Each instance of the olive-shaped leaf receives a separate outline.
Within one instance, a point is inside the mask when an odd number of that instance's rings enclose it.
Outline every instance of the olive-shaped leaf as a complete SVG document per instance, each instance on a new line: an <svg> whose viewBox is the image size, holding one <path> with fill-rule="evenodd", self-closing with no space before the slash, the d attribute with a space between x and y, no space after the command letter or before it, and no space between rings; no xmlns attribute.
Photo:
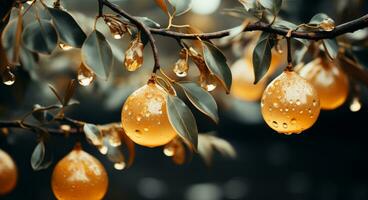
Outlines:
<svg viewBox="0 0 368 200"><path fill-rule="evenodd" d="M46 150L45 145L43 141L40 141L37 145L33 151L31 158L31 165L34 171L35 170L40 170L48 168L51 164L52 163L52 159L50 155L46 153Z"/></svg>
<svg viewBox="0 0 368 200"><path fill-rule="evenodd" d="M200 155L204 160L207 165L210 165L212 161L212 157L215 150L217 150L222 156L230 158L236 158L237 154L236 151L232 145L227 141L221 138L208 134L199 134L198 139L198 152Z"/></svg>
<svg viewBox="0 0 368 200"><path fill-rule="evenodd" d="M4 49L6 53L7 59L10 64L18 65L19 63L20 44L22 29L22 17L17 17L9 22L4 29L3 33L2 34L2 44Z"/></svg>
<svg viewBox="0 0 368 200"><path fill-rule="evenodd" d="M327 14L323 13L319 13L315 15L311 18L311 19L309 23L309 24L318 25L322 22L327 19L331 19L330 18Z"/></svg>
<svg viewBox="0 0 368 200"><path fill-rule="evenodd" d="M26 48L22 46L20 50L20 61L22 65L23 68L28 71L31 72L38 66L38 56L37 54L30 51Z"/></svg>
<svg viewBox="0 0 368 200"><path fill-rule="evenodd" d="M167 105L166 103L169 120L171 124L181 138L189 144L195 149L197 149L198 139L198 131L196 121L191 111L187 106L179 97L171 95L168 95L166 99L167 101Z"/></svg>
<svg viewBox="0 0 368 200"><path fill-rule="evenodd" d="M324 46L328 56L332 59L335 59L337 57L339 48L338 44L336 40L337 39L325 39L323 40Z"/></svg>
<svg viewBox="0 0 368 200"><path fill-rule="evenodd" d="M205 62L211 73L212 73L217 76L217 77L223 85L227 92L228 94L229 92L231 87L232 81L232 77L230 69L226 62L226 59L222 52L216 47L212 44L207 42L203 42L203 50L204 58Z"/></svg>
<svg viewBox="0 0 368 200"><path fill-rule="evenodd" d="M84 40L86 39L86 35L83 31L78 24L70 14L62 10L53 8L48 8L48 10L51 16L52 16L52 20L54 24L59 35L61 41L71 46L80 48L83 44Z"/></svg>
<svg viewBox="0 0 368 200"><path fill-rule="evenodd" d="M271 11L274 15L278 14L281 8L282 4L282 0L258 0L258 1L262 6Z"/></svg>
<svg viewBox="0 0 368 200"><path fill-rule="evenodd" d="M255 79L254 84L255 84L264 77L270 66L272 56L271 51L272 48L274 44L274 42L269 33L262 33L262 34L255 47L253 53L253 64Z"/></svg>
<svg viewBox="0 0 368 200"><path fill-rule="evenodd" d="M175 8L175 15L178 16L183 14L190 10L191 8L192 1L190 0L168 0L171 5Z"/></svg>
<svg viewBox="0 0 368 200"><path fill-rule="evenodd" d="M160 28L161 26L161 25L149 18L145 17L134 17L145 25L151 28ZM141 40L144 45L146 45L147 44L149 40L147 34L143 32L141 32ZM131 30L132 34L132 38L134 39L136 37L138 29L133 29Z"/></svg>
<svg viewBox="0 0 368 200"><path fill-rule="evenodd" d="M218 114L218 110L216 102L213 97L209 92L205 90L197 84L192 82L187 82L183 83L178 84L183 88L186 95L193 105L200 111L208 116L217 123L219 119Z"/></svg>
<svg viewBox="0 0 368 200"><path fill-rule="evenodd" d="M51 54L54 49L56 48L58 39L57 33L52 23L46 20L41 19L33 22L27 25L24 30L22 36L23 43L25 47L34 52L36 52L46 54Z"/></svg>
<svg viewBox="0 0 368 200"><path fill-rule="evenodd" d="M92 69L96 75L106 80L107 80L108 77L110 73L113 62L113 57L111 48L109 44L102 33L97 30L94 30L87 38L84 42L83 46L82 47L82 60L84 64L85 65Z"/></svg>

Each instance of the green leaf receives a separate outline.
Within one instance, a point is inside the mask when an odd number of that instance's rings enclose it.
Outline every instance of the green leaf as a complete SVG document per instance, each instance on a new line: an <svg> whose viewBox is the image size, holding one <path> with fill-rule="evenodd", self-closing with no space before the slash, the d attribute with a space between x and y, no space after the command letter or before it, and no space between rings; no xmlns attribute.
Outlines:
<svg viewBox="0 0 368 200"><path fill-rule="evenodd" d="M106 80L108 79L111 69L113 62L113 57L111 48L109 44L106 40L103 34L97 30L94 30L87 38L84 43L82 47L82 60L84 64L93 70L96 75Z"/></svg>
<svg viewBox="0 0 368 200"><path fill-rule="evenodd" d="M278 17L272 25L274 27L286 29L288 30L292 29L296 29L298 26L295 24L285 20L279 18Z"/></svg>
<svg viewBox="0 0 368 200"><path fill-rule="evenodd" d="M262 6L271 11L274 15L278 14L281 8L282 4L282 0L258 0L258 1Z"/></svg>
<svg viewBox="0 0 368 200"><path fill-rule="evenodd" d="M58 39L57 33L54 27L50 22L46 20L41 19L33 22L27 25L24 30L22 36L23 43L26 48L34 52L42 53L47 54L51 54L54 49L56 48Z"/></svg>
<svg viewBox="0 0 368 200"><path fill-rule="evenodd" d="M267 33L262 33L262 34L255 47L253 53L253 64L255 79L254 84L255 84L264 77L264 76L267 72L270 66L272 56L271 51L272 48L274 44L274 42L271 37L271 34Z"/></svg>
<svg viewBox="0 0 368 200"><path fill-rule="evenodd" d="M52 16L52 20L54 24L59 35L61 41L71 46L80 48L83 44L84 40L86 39L86 35L77 23L70 14L62 10L53 8L48 8L48 10L51 16Z"/></svg>
<svg viewBox="0 0 368 200"><path fill-rule="evenodd" d="M322 22L327 19L330 19L330 17L324 13L319 13L315 15L314 15L310 21L309 24L318 25Z"/></svg>
<svg viewBox="0 0 368 200"><path fill-rule="evenodd" d="M193 105L199 110L203 113L210 117L212 119L213 119L217 124L219 120L218 114L218 110L216 102L213 97L209 92L205 90L197 84L192 82L187 82L185 83L179 83L179 85L183 88L186 95Z"/></svg>
<svg viewBox="0 0 368 200"><path fill-rule="evenodd" d="M337 39L324 39L323 41L325 49L326 50L328 55L331 59L335 59L337 57L339 48L338 44L336 40Z"/></svg>
<svg viewBox="0 0 368 200"><path fill-rule="evenodd" d="M175 8L175 15L178 16L179 16L185 13L191 9L191 2L192 4L191 0L168 0L171 5Z"/></svg>
<svg viewBox="0 0 368 200"><path fill-rule="evenodd" d="M217 76L225 88L228 94L229 92L231 87L232 81L232 77L230 69L227 64L226 62L226 58L225 57L219 49L212 44L207 42L203 42L203 49L204 59L207 66L209 68L210 72Z"/></svg>
<svg viewBox="0 0 368 200"><path fill-rule="evenodd" d="M33 151L31 158L31 165L34 171L35 170L40 170L48 168L51 164L52 162L51 156L50 155L46 155L45 145L43 141L40 141L37 145Z"/></svg>
<svg viewBox="0 0 368 200"><path fill-rule="evenodd" d="M20 43L19 45L20 37L19 28L18 23L20 23L19 18L14 18L16 19L11 20L5 27L1 37L2 41L2 45L6 53L7 59L9 63L9 64L18 65L19 63L19 57L18 53L19 53L17 48L20 48ZM18 36L17 34L18 31Z"/></svg>
<svg viewBox="0 0 368 200"><path fill-rule="evenodd" d="M171 124L181 138L189 144L195 149L197 149L198 139L198 134L197 125L194 117L191 111L186 105L179 97L171 95L167 95L167 105L166 103L169 120Z"/></svg>
<svg viewBox="0 0 368 200"><path fill-rule="evenodd" d="M102 145L103 141L103 138L100 132L100 131L97 126L93 124L85 123L83 127L83 130L88 141L92 144L96 146L98 146Z"/></svg>
<svg viewBox="0 0 368 200"><path fill-rule="evenodd" d="M151 28L159 28L161 27L160 24L159 24L151 19L150 19L146 17L135 17L136 19L140 21L147 26ZM145 32L141 32L141 40L144 45L146 45L149 41L148 37ZM131 30L132 34L132 39L136 38L136 36L138 31L137 29L133 29Z"/></svg>
<svg viewBox="0 0 368 200"><path fill-rule="evenodd" d="M24 69L30 72L32 72L38 65L38 58L36 53L34 53L23 47L21 47L20 52L20 61Z"/></svg>

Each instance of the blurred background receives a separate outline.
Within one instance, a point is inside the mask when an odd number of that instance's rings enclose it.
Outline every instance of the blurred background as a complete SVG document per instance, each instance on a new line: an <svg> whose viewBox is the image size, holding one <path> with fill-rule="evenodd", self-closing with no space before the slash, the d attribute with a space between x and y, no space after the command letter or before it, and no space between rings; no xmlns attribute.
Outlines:
<svg viewBox="0 0 368 200"><path fill-rule="evenodd" d="M352 112L350 106L353 97L349 97L344 105L334 111L322 111L318 120L312 128L299 135L286 136L276 133L265 124L261 116L259 102L249 102L237 99L230 95L223 95L221 90L215 92L220 114L220 122L217 126L200 113L193 110L196 117L200 132L216 131L216 135L229 141L237 151L238 157L233 160L216 155L211 166L207 166L200 157L196 155L184 165L178 166L162 153L162 148L150 149L136 146L137 154L133 167L121 171L115 170L112 163L99 153L97 149L82 141L83 148L95 156L102 162L109 174L109 189L105 199L173 199L196 200L242 199L259 200L263 199L302 200L368 200L368 157L367 132L364 124L367 119L367 95L366 86L360 87L362 107L358 112ZM106 35L113 49L115 58L114 72L108 81L96 80L90 87L78 87L75 98L81 103L68 109L67 115L75 119L100 124L120 121L121 106L128 95L148 80L153 64L150 48L145 48L144 66L138 71L131 74L125 70L122 63L124 51L129 43L129 37L125 37L121 40L113 40L107 28L100 23L97 28ZM17 69L16 74L17 80L13 86L0 85L0 120L18 119L32 109L33 104L48 105L57 102L46 83L57 83L68 78L74 78L80 63L79 50L73 49L69 51L56 51L50 56L40 56L40 63ZM51 174L55 163L67 154L75 144L76 139L57 136L51 138L50 150L53 154L54 163L48 169L41 171L32 171L29 159L37 140L34 134L13 129L7 137L0 136L0 147L13 157L18 167L19 177L17 186L13 192L0 198L8 200L23 199L54 199L50 185ZM307 22L316 13L325 12L339 24L363 15L367 13L367 3L362 0L309 1L305 0L285 0L281 16L297 24ZM235 0L193 0L193 9L188 13L175 19L176 24L189 24L200 28L204 33L238 26L242 20L221 14L223 9L242 6ZM62 4L75 18L87 34L92 30L94 17L97 12L97 1L87 0L62 0ZM152 1L110 0L134 15L146 16L166 27L167 17ZM173 65L178 58L179 48L175 40L155 35L159 49L161 62L166 71L171 71ZM230 65L235 62L242 53L237 52L236 48L223 48ZM364 48L361 54L366 53Z"/></svg>

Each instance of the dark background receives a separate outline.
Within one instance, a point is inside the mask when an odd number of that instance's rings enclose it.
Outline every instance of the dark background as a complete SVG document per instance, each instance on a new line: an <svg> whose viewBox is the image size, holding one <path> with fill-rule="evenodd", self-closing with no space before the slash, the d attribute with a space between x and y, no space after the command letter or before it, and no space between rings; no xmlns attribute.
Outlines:
<svg viewBox="0 0 368 200"><path fill-rule="evenodd" d="M349 110L349 99L345 105L334 111L322 111L316 125L299 135L285 136L276 133L259 119L258 104L241 102L231 109L220 102L220 124L214 125L199 113L195 112L201 132L217 130L217 135L229 141L239 153L236 160L225 159L219 155L215 156L212 166L207 167L198 156L194 156L193 160L181 166L174 165L170 159L163 155L161 148L153 149L138 147L135 163L131 168L121 171L114 170L112 164L93 147L85 143L82 144L85 150L94 155L103 163L109 174L109 188L106 199L175 199L198 200L241 199L260 200L264 199L289 200L368 200L367 147L366 142L368 138L365 124L367 120L366 95L362 94L363 108L358 112L354 113ZM8 200L23 199L54 199L49 183L54 164L70 151L77 139L54 136L51 140L54 162L49 169L41 171L32 171L29 160L36 141L34 134L27 132L14 131L7 137L0 137L0 147L11 155L17 164L19 172L18 185L13 192L0 198ZM121 87L107 88L99 81L88 89L80 87L76 98L82 103L68 111L68 116L85 121L101 124L120 120L120 108L126 95L140 84L131 83L131 87L125 83ZM35 81L24 71L20 69L17 72L18 82L10 88L0 84L0 119L15 119L30 110L33 104L38 103L46 105L55 101L44 83L51 78ZM296 22L307 22L316 12L326 12L339 23L361 15L367 13L366 5L355 7L357 1L347 1L349 5L344 18L336 16L336 6L346 1L312 1L291 0L286 2L286 10L282 13L286 18ZM145 15L165 24L165 18L154 4L138 1L126 0L118 4L136 15ZM214 13L211 17L215 26L205 27L206 31L218 30L238 24L237 20ZM159 38L161 56L165 62L175 61L177 55L172 55L170 39ZM65 6L72 11L77 11L84 2L65 0ZM92 5L92 0L83 0L91 5L83 8L93 16L97 5ZM238 5L235 1L223 0L220 9ZM228 96L218 102L234 101ZM150 68L152 59L148 58L146 68ZM128 77L140 76L133 74ZM110 96L120 96L117 99ZM366 92L364 86L361 91Z"/></svg>

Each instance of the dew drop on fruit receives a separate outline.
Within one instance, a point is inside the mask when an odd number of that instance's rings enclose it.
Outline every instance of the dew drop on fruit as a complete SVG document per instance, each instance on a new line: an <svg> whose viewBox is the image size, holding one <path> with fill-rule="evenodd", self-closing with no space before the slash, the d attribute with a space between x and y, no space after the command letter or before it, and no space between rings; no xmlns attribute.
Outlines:
<svg viewBox="0 0 368 200"><path fill-rule="evenodd" d="M186 59L184 58L180 58L175 64L173 70L173 72L177 75L175 76L182 77L186 77L188 73L189 67L189 66Z"/></svg>
<svg viewBox="0 0 368 200"><path fill-rule="evenodd" d="M350 105L350 110L353 112L358 112L361 108L361 103L358 97L354 97Z"/></svg>

